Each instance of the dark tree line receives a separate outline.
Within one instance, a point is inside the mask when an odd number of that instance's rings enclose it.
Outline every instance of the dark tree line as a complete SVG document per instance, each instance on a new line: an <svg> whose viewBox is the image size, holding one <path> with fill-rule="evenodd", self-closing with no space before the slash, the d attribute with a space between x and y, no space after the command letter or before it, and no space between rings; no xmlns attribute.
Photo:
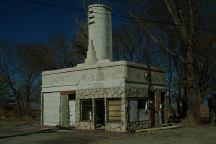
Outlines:
<svg viewBox="0 0 216 144"><path fill-rule="evenodd" d="M215 59L216 51L216 20L215 9L216 5L215 1L201 0L147 0L125 0L123 15L127 15L127 22L123 21L124 23L119 27L113 29L113 56L114 60L126 60L150 65L159 66L166 70L166 74L168 90L174 89L177 94L176 99L179 113L186 117L185 124L190 126L199 125L200 111L199 111L201 102L205 99L208 93L216 89L216 63ZM86 21L80 24L80 30L75 34L73 38L67 38L61 34L52 35L46 43L31 43L13 44L5 42L0 42L0 89L1 99L7 99L9 95L15 97L20 107L22 114L28 113L29 105L32 100L40 97L41 71L62 68L71 67L84 61L86 55L88 38ZM106 4L113 5L118 3L111 1L106 1ZM89 1L82 1L86 7ZM181 108L180 101L183 105Z"/></svg>
<svg viewBox="0 0 216 144"><path fill-rule="evenodd" d="M31 101L40 101L41 83L41 72L47 70L51 70L55 69L71 67L83 61L86 53L86 44L85 46L79 41L84 41L81 37L82 30L76 34L74 39L67 38L62 34L56 34L50 37L48 41L44 43L35 42L27 43L17 43L2 41L0 43L0 99L6 102L12 99L18 103L20 114L25 115L30 114L31 110Z"/></svg>

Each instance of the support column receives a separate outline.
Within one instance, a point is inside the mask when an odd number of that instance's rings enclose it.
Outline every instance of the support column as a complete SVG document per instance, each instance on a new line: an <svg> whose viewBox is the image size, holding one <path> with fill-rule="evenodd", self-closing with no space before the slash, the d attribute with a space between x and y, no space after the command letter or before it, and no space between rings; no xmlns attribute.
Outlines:
<svg viewBox="0 0 216 144"><path fill-rule="evenodd" d="M60 126L63 127L69 127L69 100L68 95L61 95L60 98Z"/></svg>
<svg viewBox="0 0 216 144"><path fill-rule="evenodd" d="M96 102L95 104L95 100L96 99L92 98L92 125L91 123L92 126L91 127L94 131L96 127L96 114L95 109L96 111L95 107L96 108L95 106Z"/></svg>

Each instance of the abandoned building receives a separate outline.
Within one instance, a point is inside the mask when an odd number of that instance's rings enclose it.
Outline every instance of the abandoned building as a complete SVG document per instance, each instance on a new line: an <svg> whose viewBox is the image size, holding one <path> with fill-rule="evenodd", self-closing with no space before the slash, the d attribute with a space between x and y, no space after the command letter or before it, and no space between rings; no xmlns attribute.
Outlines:
<svg viewBox="0 0 216 144"><path fill-rule="evenodd" d="M107 6L100 4L94 4L89 6L88 15L88 27L89 41L87 55L84 64L79 64L75 67L49 71L44 71L42 74L42 92L41 96L42 110L42 117L41 122L43 126L50 126L73 127L79 129L85 129L90 130L103 129L107 131L114 131L123 132L140 129L160 126L164 123L166 123L166 117L165 113L166 109L165 92L165 75L163 70L155 67L149 67L145 65L124 61L112 61L112 29L111 10Z"/></svg>

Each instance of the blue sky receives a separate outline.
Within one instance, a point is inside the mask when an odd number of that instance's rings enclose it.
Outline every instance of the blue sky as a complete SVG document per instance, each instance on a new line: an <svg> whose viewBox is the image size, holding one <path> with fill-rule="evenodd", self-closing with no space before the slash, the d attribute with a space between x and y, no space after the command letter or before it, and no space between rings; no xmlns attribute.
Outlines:
<svg viewBox="0 0 216 144"><path fill-rule="evenodd" d="M28 3L21 0L0 0L1 1L2 1L0 5L0 39L11 40L20 41L18 42L37 41L42 41L46 40L49 36L55 33L63 33L67 36L72 36L75 29L77 29L77 26L75 22L75 18L71 12L67 10L58 8Z"/></svg>
<svg viewBox="0 0 216 144"><path fill-rule="evenodd" d="M77 11L72 11L68 9L59 8L50 6L46 6L32 3L26 2L22 0L0 0L0 40L12 40L18 42L46 41L50 35L57 33L63 33L68 37L72 37L75 32L79 29L79 27L76 22L76 19L85 19L85 12ZM51 3L56 3L56 4L70 7L80 9L82 9L82 6L80 2L78 2L82 0L32 0L35 1L39 1ZM114 18L113 20L115 26L120 24L121 20ZM113 10L117 11L117 8L113 7Z"/></svg>

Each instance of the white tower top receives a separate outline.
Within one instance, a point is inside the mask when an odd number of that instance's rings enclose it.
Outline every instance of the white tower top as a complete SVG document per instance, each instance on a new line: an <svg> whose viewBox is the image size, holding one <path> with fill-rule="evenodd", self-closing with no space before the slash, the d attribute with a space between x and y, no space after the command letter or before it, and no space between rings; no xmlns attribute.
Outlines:
<svg viewBox="0 0 216 144"><path fill-rule="evenodd" d="M86 61L87 63L88 59L92 59L92 57L90 53L92 53L92 47L94 47L96 58L97 61L107 60L112 60L112 29L111 10L107 6L100 4L93 4L88 7L88 52Z"/></svg>

